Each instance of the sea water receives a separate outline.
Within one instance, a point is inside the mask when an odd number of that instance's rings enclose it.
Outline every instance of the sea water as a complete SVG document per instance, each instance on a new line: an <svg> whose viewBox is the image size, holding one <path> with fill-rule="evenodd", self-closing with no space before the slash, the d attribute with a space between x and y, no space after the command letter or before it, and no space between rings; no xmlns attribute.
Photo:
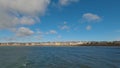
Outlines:
<svg viewBox="0 0 120 68"><path fill-rule="evenodd" d="M68 47L63 47L65 46L59 47L47 47L35 46L27 47L23 46L19 47L10 46L12 47L2 46L4 47L0 47L0 68L120 68L120 47L116 47L94 46L86 46Z"/></svg>

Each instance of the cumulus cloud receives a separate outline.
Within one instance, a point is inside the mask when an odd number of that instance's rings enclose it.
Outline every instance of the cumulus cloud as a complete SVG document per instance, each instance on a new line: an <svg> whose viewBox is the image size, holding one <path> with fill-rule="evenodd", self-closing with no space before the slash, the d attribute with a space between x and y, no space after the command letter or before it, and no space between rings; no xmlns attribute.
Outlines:
<svg viewBox="0 0 120 68"><path fill-rule="evenodd" d="M80 0L59 0L59 5L61 6L65 6L75 2L78 2Z"/></svg>
<svg viewBox="0 0 120 68"><path fill-rule="evenodd" d="M15 31L17 37L22 37L29 36L35 33L33 32L35 31L33 31L28 28L24 27L20 27L17 31L16 29L16 33Z"/></svg>
<svg viewBox="0 0 120 68"><path fill-rule="evenodd" d="M101 20L101 17L96 14L90 13L85 13L85 15L84 13L82 17L84 21L89 22L97 22Z"/></svg>
<svg viewBox="0 0 120 68"><path fill-rule="evenodd" d="M48 5L49 5L50 1L51 0L0 0L0 30L3 29L9 29L14 28L20 25L31 25L41 20L39 18L38 16L45 13L46 10ZM18 16L21 15L23 16Z"/></svg>
<svg viewBox="0 0 120 68"><path fill-rule="evenodd" d="M24 16L20 18L15 18L15 20L14 21L19 23L17 24L26 25L32 25L36 23L36 22L40 22L39 18L37 17L32 17Z"/></svg>
<svg viewBox="0 0 120 68"><path fill-rule="evenodd" d="M4 11L0 10L0 31L2 29L6 29L14 27L17 25L17 24L18 23L13 20L17 17L13 16L11 16Z"/></svg>
<svg viewBox="0 0 120 68"><path fill-rule="evenodd" d="M35 20L32 18L24 17L20 19L20 23L23 24L27 25L31 25L35 23Z"/></svg>
<svg viewBox="0 0 120 68"><path fill-rule="evenodd" d="M92 28L89 24L86 28L86 30L91 30Z"/></svg>
<svg viewBox="0 0 120 68"><path fill-rule="evenodd" d="M47 7L50 2L50 0L0 0L0 7L1 7L7 10L11 10L24 14L28 14L32 15L38 13L44 13Z"/></svg>

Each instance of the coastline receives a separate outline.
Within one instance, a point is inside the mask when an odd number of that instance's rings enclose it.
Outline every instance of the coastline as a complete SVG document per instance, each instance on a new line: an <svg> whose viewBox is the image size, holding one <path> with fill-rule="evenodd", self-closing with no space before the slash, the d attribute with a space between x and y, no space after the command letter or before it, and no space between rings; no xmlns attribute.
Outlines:
<svg viewBox="0 0 120 68"><path fill-rule="evenodd" d="M35 42L27 43L13 42L4 43L0 43L0 46L120 46L120 41L116 41L108 42L106 41L102 42L104 41L99 42L97 41L89 42L75 41L72 41L68 42Z"/></svg>

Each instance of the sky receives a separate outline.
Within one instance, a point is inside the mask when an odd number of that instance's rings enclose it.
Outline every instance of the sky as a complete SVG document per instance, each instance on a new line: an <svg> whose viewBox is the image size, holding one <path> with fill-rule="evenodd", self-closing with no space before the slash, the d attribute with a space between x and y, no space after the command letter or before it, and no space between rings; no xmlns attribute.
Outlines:
<svg viewBox="0 0 120 68"><path fill-rule="evenodd" d="M120 4L120 0L0 0L0 42L43 42L66 41L115 41L120 40Z"/></svg>

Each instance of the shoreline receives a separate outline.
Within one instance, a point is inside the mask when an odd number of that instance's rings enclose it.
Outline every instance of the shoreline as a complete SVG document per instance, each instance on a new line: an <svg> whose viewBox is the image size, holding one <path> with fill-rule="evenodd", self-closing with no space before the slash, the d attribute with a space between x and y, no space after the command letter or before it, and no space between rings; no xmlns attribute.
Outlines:
<svg viewBox="0 0 120 68"><path fill-rule="evenodd" d="M115 46L115 47L119 46L120 48L120 45L26 45L28 46L24 45L0 45L0 47L8 46L13 47L11 46L20 47L22 46L25 47L23 46L28 47L34 47L34 46L38 47L36 46L41 47L82 47L86 46L88 47L95 46L99 46L97 47L102 46L106 46L104 47L109 46L110 47Z"/></svg>
<svg viewBox="0 0 120 68"><path fill-rule="evenodd" d="M105 41L97 42L98 41L89 42L83 41L85 42L79 41L72 41L68 42L38 42L24 43L12 42L4 43L0 43L0 46L120 46L120 41L115 41L109 42Z"/></svg>

